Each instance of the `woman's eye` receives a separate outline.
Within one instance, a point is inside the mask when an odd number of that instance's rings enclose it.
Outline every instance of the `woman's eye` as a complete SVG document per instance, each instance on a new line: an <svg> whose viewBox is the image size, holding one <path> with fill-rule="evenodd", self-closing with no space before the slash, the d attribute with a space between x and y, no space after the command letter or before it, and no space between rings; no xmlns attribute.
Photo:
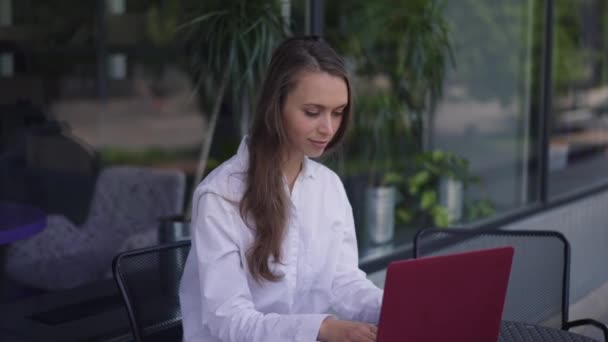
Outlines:
<svg viewBox="0 0 608 342"><path fill-rule="evenodd" d="M343 112L341 111L337 112L333 112L333 115L337 117L344 115L343 114Z"/></svg>
<svg viewBox="0 0 608 342"><path fill-rule="evenodd" d="M309 111L305 111L305 114L308 116L313 117L319 115L319 112Z"/></svg>

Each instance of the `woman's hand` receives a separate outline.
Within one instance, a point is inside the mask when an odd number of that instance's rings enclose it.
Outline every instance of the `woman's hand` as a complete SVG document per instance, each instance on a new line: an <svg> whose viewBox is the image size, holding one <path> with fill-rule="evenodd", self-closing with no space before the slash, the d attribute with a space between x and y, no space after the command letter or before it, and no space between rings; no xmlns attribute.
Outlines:
<svg viewBox="0 0 608 342"><path fill-rule="evenodd" d="M326 342L376 342L377 326L370 324L335 319L331 317L327 317L322 323L319 331L318 340Z"/></svg>

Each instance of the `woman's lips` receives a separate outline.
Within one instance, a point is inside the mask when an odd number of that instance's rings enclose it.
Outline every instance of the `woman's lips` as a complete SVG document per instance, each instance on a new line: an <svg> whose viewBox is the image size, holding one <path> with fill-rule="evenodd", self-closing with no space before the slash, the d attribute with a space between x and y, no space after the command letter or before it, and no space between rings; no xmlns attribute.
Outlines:
<svg viewBox="0 0 608 342"><path fill-rule="evenodd" d="M324 148L328 145L329 141L321 141L309 139L314 146L318 148Z"/></svg>

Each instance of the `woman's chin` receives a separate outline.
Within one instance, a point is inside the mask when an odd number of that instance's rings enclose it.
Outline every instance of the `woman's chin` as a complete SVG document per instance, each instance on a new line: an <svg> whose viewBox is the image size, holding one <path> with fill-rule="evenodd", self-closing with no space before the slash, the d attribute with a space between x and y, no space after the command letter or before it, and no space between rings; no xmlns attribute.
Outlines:
<svg viewBox="0 0 608 342"><path fill-rule="evenodd" d="M306 154L308 158L317 158L322 156L324 152L324 149L320 150L308 151L310 152Z"/></svg>

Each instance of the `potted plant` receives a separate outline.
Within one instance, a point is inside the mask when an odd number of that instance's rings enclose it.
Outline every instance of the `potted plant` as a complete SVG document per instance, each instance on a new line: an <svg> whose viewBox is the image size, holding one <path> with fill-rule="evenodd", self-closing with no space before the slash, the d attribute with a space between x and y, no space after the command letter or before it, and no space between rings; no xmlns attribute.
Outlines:
<svg viewBox="0 0 608 342"><path fill-rule="evenodd" d="M431 108L436 99L441 95L444 76L447 63L452 60L452 54L448 26L443 14L444 0L417 0L403 1L381 0L374 1L354 0L347 3L334 4L330 9L338 13L349 13L348 17L341 17L328 32L329 38L334 41L353 63L356 73L365 75L367 79L374 79L379 76L386 79L387 86L405 109L400 112L409 125L412 140L421 150L424 126L424 116Z"/></svg>
<svg viewBox="0 0 608 342"><path fill-rule="evenodd" d="M440 95L446 63L451 55L447 24L443 16L443 2L435 0L416 0L397 2L389 0L368 1L361 0L328 4L328 38L337 45L339 50L344 53L349 64L359 78L353 83L363 86L358 88L353 136L347 148L351 158L365 160L368 175L365 193L365 237L376 243L390 242L394 231L395 205L404 198L397 189L405 180L412 158L423 150L424 112L429 110L435 98ZM341 12L350 14L342 17Z"/></svg>
<svg viewBox="0 0 608 342"><path fill-rule="evenodd" d="M199 161L194 184L198 184L204 174L219 113L227 94L231 95L230 107L240 118L242 122L248 122L252 111L254 90L261 83L265 69L275 47L286 36L288 25L287 19L282 17L281 2L277 0L236 0L232 1L218 0L197 1L194 8L186 8L186 12L195 13L186 23L180 26L190 69L194 79L198 95L204 108L211 108L209 120L201 148ZM242 133L246 131L248 124L243 124Z"/></svg>
<svg viewBox="0 0 608 342"><path fill-rule="evenodd" d="M464 201L464 191L468 186L479 182L479 178L471 174L467 160L448 152L436 150L419 153L414 159L411 173L400 186L400 191L403 199L397 209L397 218L398 222L405 225L445 227L455 222L478 219L490 215L493 211L491 204L486 200Z"/></svg>
<svg viewBox="0 0 608 342"><path fill-rule="evenodd" d="M378 89L359 96L354 117L355 136L357 140L351 142L351 152L358 157L366 175L365 187L363 200L365 209L364 211L365 229L367 233L365 239L374 244L383 244L392 240L394 233L394 227L395 207L397 195L397 184L401 182L401 177L396 156L402 154L404 150L403 145L398 143L406 141L402 138L408 135L408 127L400 118L400 104L391 92Z"/></svg>
<svg viewBox="0 0 608 342"><path fill-rule="evenodd" d="M290 19L282 17L280 0L236 0L230 1L212 0L182 3L181 8L187 16L184 23L177 27L176 35L183 45L186 65L195 85L195 92L201 106L207 114L207 123L200 149L193 187L195 188L205 174L220 112L227 107L240 119L241 134L245 134L253 107L254 89L260 85L265 70L275 46L286 37ZM183 231L190 217L190 203L188 202L185 216L166 218L162 221L161 234L171 236Z"/></svg>

